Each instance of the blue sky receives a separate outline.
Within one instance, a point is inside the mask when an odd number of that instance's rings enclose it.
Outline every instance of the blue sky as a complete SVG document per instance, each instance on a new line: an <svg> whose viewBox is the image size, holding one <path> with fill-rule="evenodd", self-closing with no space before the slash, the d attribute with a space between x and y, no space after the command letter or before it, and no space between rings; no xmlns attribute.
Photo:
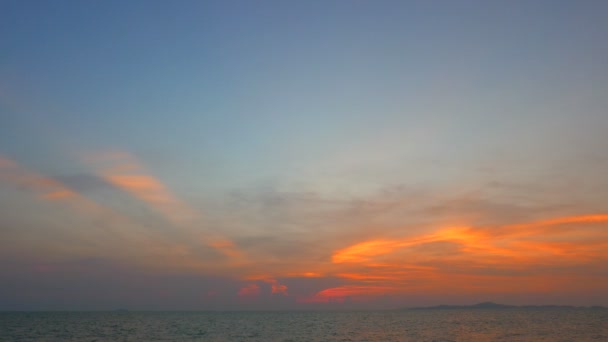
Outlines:
<svg viewBox="0 0 608 342"><path fill-rule="evenodd" d="M589 240L608 244L603 218L606 212L608 100L607 2L596 1L183 1L4 1L0 6L0 131L2 227L6 277L19 284L59 278L61 271L78 278L77 265L93 261L114 270L119 282L125 268L160 276L172 274L214 277L237 289L272 288L271 293L285 295L285 307L324 302L329 297L360 296L362 305L377 303L378 290L407 304L419 289L379 275L367 256L343 265L334 257L352 246L380 240L373 255L394 256L412 252L412 265L431 268L442 277L462 280L477 268L445 273L463 260L485 258L478 245L511 247L491 252L497 260L483 269L522 281L530 286L507 290L483 277L488 295L514 302L535 298L547 302L571 292L572 303L594 303L605 297L605 290L562 287L538 289L538 281L525 278L533 269L552 281L571 273L546 266L556 264L588 270L571 282L606 276L606 254ZM535 223L568 228L547 231L546 255L527 255L517 233L501 235L502 228ZM425 302L478 299L463 289L420 299ZM212 305L254 305L237 300L260 293L234 290ZM24 278L10 271L16 263L37 269L62 270ZM454 226L467 226L476 234L434 234ZM165 259L181 254L181 258L159 268L141 259ZM569 254L554 243L565 240L582 245ZM30 307L32 300L12 301L4 299L8 308ZM427 273L407 280L434 288ZM100 301L92 295L79 301L83 306ZM410 239L424 241L425 247L410 248ZM154 299L142 299L141 307L159 305ZM530 269L513 271L523 259ZM109 246L137 252L116 254ZM476 229L497 233L481 238ZM207 292L220 296L217 284ZM268 304L267 299L255 302L258 308ZM296 290L284 294L281 284ZM59 300L48 293L48 303Z"/></svg>

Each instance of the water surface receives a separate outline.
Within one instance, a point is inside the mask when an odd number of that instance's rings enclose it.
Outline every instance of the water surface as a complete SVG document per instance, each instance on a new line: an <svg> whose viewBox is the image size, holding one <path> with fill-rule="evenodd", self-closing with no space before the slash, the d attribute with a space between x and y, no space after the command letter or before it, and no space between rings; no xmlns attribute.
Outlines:
<svg viewBox="0 0 608 342"><path fill-rule="evenodd" d="M520 309L498 310L462 310L357 311L347 312L8 312L0 313L0 341L608 341L608 310L576 309L550 309L526 310Z"/></svg>

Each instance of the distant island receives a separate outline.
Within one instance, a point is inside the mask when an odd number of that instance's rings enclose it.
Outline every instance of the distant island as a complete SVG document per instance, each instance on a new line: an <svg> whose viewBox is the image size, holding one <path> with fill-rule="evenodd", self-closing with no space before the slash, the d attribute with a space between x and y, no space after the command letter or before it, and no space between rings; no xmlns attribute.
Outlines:
<svg viewBox="0 0 608 342"><path fill-rule="evenodd" d="M442 305L426 307L419 307L407 308L410 310L436 310L471 309L607 309L606 307L600 306L581 306L559 305L529 305L519 306L500 304L492 302L483 302L478 304L470 305Z"/></svg>

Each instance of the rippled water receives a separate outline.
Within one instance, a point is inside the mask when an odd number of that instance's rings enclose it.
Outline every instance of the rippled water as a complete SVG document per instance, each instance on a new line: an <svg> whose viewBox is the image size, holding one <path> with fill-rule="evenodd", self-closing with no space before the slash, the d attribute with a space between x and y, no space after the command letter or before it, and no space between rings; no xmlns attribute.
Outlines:
<svg viewBox="0 0 608 342"><path fill-rule="evenodd" d="M451 310L328 312L34 312L0 313L0 341L608 341L608 310L577 309L513 310Z"/></svg>

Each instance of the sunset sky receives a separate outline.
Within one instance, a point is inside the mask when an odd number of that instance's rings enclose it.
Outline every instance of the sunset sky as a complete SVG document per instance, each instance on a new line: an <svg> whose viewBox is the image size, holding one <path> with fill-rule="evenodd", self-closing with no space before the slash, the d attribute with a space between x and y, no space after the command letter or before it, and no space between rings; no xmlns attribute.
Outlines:
<svg viewBox="0 0 608 342"><path fill-rule="evenodd" d="M337 1L66 1L5 0L0 2L0 310L184 309L189 310L390 308L441 304L471 304L487 300L510 304L608 305L608 1L446 1Z"/></svg>

